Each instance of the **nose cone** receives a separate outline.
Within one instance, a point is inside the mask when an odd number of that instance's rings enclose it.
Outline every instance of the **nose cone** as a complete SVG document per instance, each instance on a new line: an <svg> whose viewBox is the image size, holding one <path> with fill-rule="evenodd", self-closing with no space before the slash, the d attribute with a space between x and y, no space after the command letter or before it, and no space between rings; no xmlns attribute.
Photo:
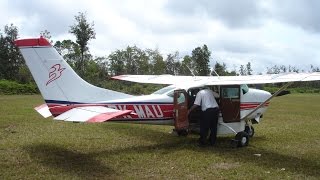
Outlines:
<svg viewBox="0 0 320 180"><path fill-rule="evenodd" d="M272 96L271 93L263 90L255 89L250 89L250 91L255 98L256 98L257 102L263 102L270 98Z"/></svg>
<svg viewBox="0 0 320 180"><path fill-rule="evenodd" d="M272 96L272 94L270 92L262 90L261 89L259 93L261 93L261 96L266 100Z"/></svg>

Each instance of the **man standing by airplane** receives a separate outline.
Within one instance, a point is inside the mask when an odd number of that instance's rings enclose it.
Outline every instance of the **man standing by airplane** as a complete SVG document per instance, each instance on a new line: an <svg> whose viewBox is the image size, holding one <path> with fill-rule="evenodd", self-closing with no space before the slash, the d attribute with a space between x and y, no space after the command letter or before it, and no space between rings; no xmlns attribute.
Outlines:
<svg viewBox="0 0 320 180"><path fill-rule="evenodd" d="M218 120L219 108L217 101L215 99L215 95L213 91L209 89L202 89L197 93L196 98L193 105L188 112L188 114L198 107L201 106L202 113L200 121L200 132L199 145L202 146L206 145L207 137L209 129L210 129L209 143L210 145L214 145L216 140L217 132L217 124Z"/></svg>

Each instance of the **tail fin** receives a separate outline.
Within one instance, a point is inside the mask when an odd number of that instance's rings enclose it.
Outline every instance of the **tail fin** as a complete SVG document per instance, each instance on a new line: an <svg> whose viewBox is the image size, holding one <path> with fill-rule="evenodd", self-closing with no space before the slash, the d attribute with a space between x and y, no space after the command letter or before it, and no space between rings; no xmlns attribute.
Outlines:
<svg viewBox="0 0 320 180"><path fill-rule="evenodd" d="M43 97L47 103L49 102L60 101L74 103L94 103L111 100L132 97L131 95L126 94L93 86L85 81L75 73L75 72L56 50L52 46L45 38L39 37L41 38L16 40L15 43L21 52Z"/></svg>

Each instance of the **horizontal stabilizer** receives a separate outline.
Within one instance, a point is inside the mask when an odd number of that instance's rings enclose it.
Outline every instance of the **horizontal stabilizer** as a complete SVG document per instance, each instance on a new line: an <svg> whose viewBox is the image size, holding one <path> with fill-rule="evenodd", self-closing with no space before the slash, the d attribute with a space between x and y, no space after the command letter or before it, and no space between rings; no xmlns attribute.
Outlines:
<svg viewBox="0 0 320 180"><path fill-rule="evenodd" d="M48 108L47 104L43 104L41 105L34 108L34 109L45 118L52 116L51 112L49 110L49 106Z"/></svg>
<svg viewBox="0 0 320 180"><path fill-rule="evenodd" d="M101 106L83 106L85 107L80 107L74 108L54 118L54 120L59 120L77 122L103 122L111 119L118 116L130 114L133 111L129 110L118 110Z"/></svg>

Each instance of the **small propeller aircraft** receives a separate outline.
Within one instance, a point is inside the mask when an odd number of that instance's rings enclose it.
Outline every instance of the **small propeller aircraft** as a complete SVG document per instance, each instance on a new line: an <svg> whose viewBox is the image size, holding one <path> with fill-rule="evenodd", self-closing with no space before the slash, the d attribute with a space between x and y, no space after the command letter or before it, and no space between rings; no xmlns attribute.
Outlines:
<svg viewBox="0 0 320 180"><path fill-rule="evenodd" d="M198 127L199 111L195 111L187 118L187 112L194 102L197 92L202 88L210 88L217 92L220 96L218 100L221 113L219 114L218 129L218 135L232 134L236 134L234 144L239 147L248 145L249 139L255 133L252 124L259 123L268 106L271 99L293 82L300 81L313 81L320 80L320 73L297 73L240 76L184 76L162 75L124 75L113 77L113 79L142 83L164 84L169 86L163 88L149 95L135 96L98 87L91 85L78 76L75 72L49 42L45 38L41 38L15 40L15 44L20 50L46 103L35 108L44 118L54 116L54 120L78 122L106 122L104 121L156 124L165 124L174 125L176 132L180 135L186 135L188 131ZM273 95L268 92L256 89L248 88L247 84L281 83L282 82L288 82Z"/></svg>

